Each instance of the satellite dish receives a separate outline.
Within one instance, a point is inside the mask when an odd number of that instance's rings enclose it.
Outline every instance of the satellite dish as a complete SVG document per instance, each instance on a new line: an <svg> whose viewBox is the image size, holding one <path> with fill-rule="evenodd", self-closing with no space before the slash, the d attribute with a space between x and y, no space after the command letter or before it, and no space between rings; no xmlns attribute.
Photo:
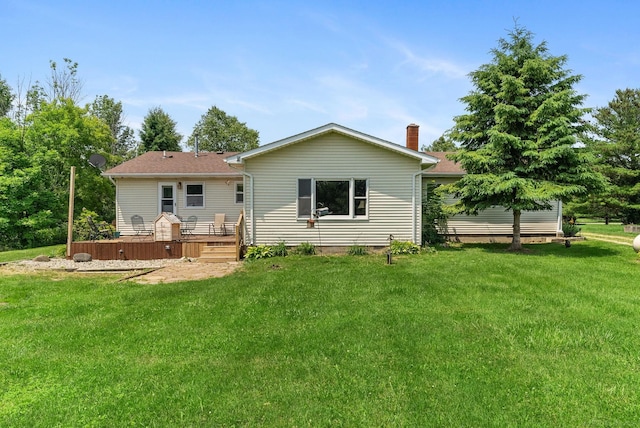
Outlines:
<svg viewBox="0 0 640 428"><path fill-rule="evenodd" d="M101 168L102 167L106 164L106 160L105 157L99 154L92 154L89 159L89 163L93 166L97 168Z"/></svg>

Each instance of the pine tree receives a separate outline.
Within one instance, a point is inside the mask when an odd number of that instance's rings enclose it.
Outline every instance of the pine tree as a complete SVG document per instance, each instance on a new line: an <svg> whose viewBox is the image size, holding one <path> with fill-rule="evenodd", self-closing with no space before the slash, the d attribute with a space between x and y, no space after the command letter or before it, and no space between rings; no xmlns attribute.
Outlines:
<svg viewBox="0 0 640 428"><path fill-rule="evenodd" d="M176 130L176 122L172 120L170 116L159 107L156 107L149 110L149 113L145 117L139 134L144 152L151 151L160 151L164 150L171 151L181 151L180 143L183 137Z"/></svg>
<svg viewBox="0 0 640 428"><path fill-rule="evenodd" d="M513 229L512 250L521 250L520 219L522 211L549 210L552 201L563 200L602 189L605 182L603 177L593 170L588 152L576 148L577 137L587 127L581 118L587 111L581 107L586 95L577 94L573 87L580 81L581 77L564 68L568 57L550 55L545 42L534 45L532 32L516 25L507 39L500 39L497 48L492 50L493 60L470 74L475 89L462 99L468 113L457 117L451 135L454 140L460 142L462 148L450 157L461 164L467 173L462 179L443 188L459 199L455 208L457 212L473 214L493 206L502 206L513 212Z"/></svg>
<svg viewBox="0 0 640 428"><path fill-rule="evenodd" d="M606 107L598 108L593 115L595 122L595 138L587 143L596 155L597 160L596 169L604 174L610 180L611 185L605 194L591 195L588 199L588 205L593 213L604 216L607 221L611 216L620 217L624 223L640 223L640 89L616 90L616 96Z"/></svg>

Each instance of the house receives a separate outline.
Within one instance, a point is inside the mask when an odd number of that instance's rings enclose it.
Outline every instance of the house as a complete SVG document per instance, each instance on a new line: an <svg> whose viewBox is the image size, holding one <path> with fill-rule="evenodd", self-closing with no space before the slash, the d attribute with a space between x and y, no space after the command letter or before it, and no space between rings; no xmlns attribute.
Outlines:
<svg viewBox="0 0 640 428"><path fill-rule="evenodd" d="M497 206L480 212L478 215L459 214L449 218L447 227L450 237L464 242L483 242L503 239L513 234L513 212ZM538 240L541 238L562 236L562 201L553 201L551 210L541 211L523 211L521 217L521 234L523 242ZM425 152L428 154L439 159L441 161L423 174L423 188L427 188L428 182L436 185L448 184L462 177L465 173L460 165L448 159L446 152ZM443 201L450 205L456 201L450 197Z"/></svg>
<svg viewBox="0 0 640 428"><path fill-rule="evenodd" d="M445 153L426 153L418 151L418 125L408 125L406 145L400 145L332 123L326 125L241 153L148 152L103 173L116 183L116 226L123 236L136 234L130 220L134 214L143 216L148 225L162 212L170 212L182 217L196 215L198 220L194 234L208 234L216 213L224 213L228 221L234 222L243 210L245 219L244 242L250 244L273 244L282 241L291 246L306 242L325 247L345 247L353 245L387 246L390 238L421 243L423 194L429 182L441 184L456 180L464 174L460 167L446 158ZM497 206L476 216L458 215L449 220L449 233L461 239L491 238L511 235L512 214ZM552 211L528 212L522 215L522 236L556 236L561 229L561 203L557 202Z"/></svg>
<svg viewBox="0 0 640 428"><path fill-rule="evenodd" d="M123 236L136 234L130 217L136 215L142 216L147 229L153 229L155 219L163 212L172 213L184 218L195 215L198 219L193 234L208 234L216 213L225 213L228 221L234 222L238 217L243 207L244 190L242 173L228 165L224 160L231 153L175 152L152 151L141 155L102 173L116 183L116 227Z"/></svg>
<svg viewBox="0 0 640 428"><path fill-rule="evenodd" d="M339 247L355 245L378 246L388 245L390 237L420 243L421 233L422 173L439 162L435 157L417 151L417 147L410 148L392 143L336 124L331 123L246 152L227 157L226 162L244 174L245 194L244 204L249 242L256 244L271 244L283 241L288 245L297 245L303 242L310 242L318 246Z"/></svg>

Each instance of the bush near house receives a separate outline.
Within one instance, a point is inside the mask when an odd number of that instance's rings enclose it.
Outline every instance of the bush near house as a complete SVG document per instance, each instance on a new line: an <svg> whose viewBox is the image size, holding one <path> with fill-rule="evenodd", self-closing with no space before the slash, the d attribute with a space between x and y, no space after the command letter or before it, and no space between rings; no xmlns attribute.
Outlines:
<svg viewBox="0 0 640 428"><path fill-rule="evenodd" d="M562 230L565 237L573 237L577 235L581 230L582 229L574 224L575 223L569 222L563 222L562 226Z"/></svg>
<svg viewBox="0 0 640 428"><path fill-rule="evenodd" d="M395 240L391 242L390 247L391 254L395 255L410 254L416 254L420 253L420 246L409 241L403 241Z"/></svg>
<svg viewBox="0 0 640 428"><path fill-rule="evenodd" d="M251 246L247 248L245 255L245 260L255 260L269 258L274 257L274 253L272 247L267 245L258 245L256 246Z"/></svg>

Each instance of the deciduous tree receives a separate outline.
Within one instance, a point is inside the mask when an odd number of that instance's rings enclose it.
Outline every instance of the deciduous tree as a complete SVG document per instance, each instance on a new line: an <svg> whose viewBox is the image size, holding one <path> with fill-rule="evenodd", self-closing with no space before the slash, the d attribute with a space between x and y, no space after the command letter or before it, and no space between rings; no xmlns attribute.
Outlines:
<svg viewBox="0 0 640 428"><path fill-rule="evenodd" d="M462 98L468 113L457 117L452 132L453 139L461 143L461 149L450 157L460 163L467 173L462 179L443 188L458 198L457 211L473 214L493 206L502 206L513 212L513 237L510 249L521 250L520 219L523 211L549 210L553 200L563 200L603 189L605 181L601 175L593 171L592 161L587 152L575 148L577 137L585 128L582 118L586 111L581 106L586 96L576 93L574 87L582 78L565 68L567 56L550 56L545 42L534 45L532 32L516 25L507 38L499 40L498 47L492 50L492 61L470 74L474 90Z"/></svg>
<svg viewBox="0 0 640 428"><path fill-rule="evenodd" d="M59 69L57 62L50 60L50 76L47 80L47 88L46 93L49 101L68 98L77 104L80 100L82 96L83 83L79 78L77 74L78 68L78 63L68 58L63 58L65 68Z"/></svg>
<svg viewBox="0 0 640 428"><path fill-rule="evenodd" d="M198 135L199 145L199 150L214 152L220 151L227 152L243 152L258 147L259 143L259 135L258 131L248 128L245 123L241 122L234 116L227 115L223 110L213 106L204 114L196 125L192 134L187 141L187 146L191 148L195 148L195 136Z"/></svg>
<svg viewBox="0 0 640 428"><path fill-rule="evenodd" d="M423 151L446 152L452 152L457 150L457 147L451 138L448 132L443 133L437 140L435 140L429 145L422 148Z"/></svg>
<svg viewBox="0 0 640 428"><path fill-rule="evenodd" d="M113 141L109 152L121 161L131 157L133 149L135 145L135 135L133 129L124 124L124 117L122 103L106 95L97 96L93 103L89 105L89 112L93 115L102 120L109 128L113 137Z"/></svg>
<svg viewBox="0 0 640 428"><path fill-rule="evenodd" d="M71 165L76 167L76 206L78 210L85 208L98 212L103 218L111 220L114 216L115 191L112 184L100 175L100 171L89 164L88 159L94 153L107 155L112 139L109 129L102 121L88 113L87 109L76 106L70 98L43 103L39 109L26 118L28 125L23 146L24 152L28 158L30 171L38 177L32 184L31 191L39 195L25 212L25 217L41 216L44 211L50 211L50 218L58 225L64 225L67 218L66 208L69 192L69 174ZM48 202L45 206L41 204L38 198Z"/></svg>
<svg viewBox="0 0 640 428"><path fill-rule="evenodd" d="M14 98L14 94L12 92L11 87L7 84L6 80L2 79L2 77L0 74L0 117L7 116L9 112L12 108L12 103Z"/></svg>

